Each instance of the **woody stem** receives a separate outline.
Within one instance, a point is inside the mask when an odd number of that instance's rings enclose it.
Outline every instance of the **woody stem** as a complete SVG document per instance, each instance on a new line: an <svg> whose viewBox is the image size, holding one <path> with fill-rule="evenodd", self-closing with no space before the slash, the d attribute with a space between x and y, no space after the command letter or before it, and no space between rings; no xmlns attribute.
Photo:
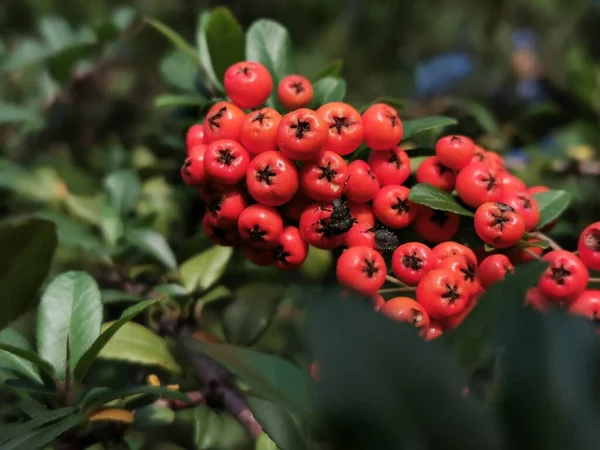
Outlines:
<svg viewBox="0 0 600 450"><path fill-rule="evenodd" d="M536 232L530 233L530 236L538 239L547 241L552 249L555 250L563 250L563 248L557 243L552 239L543 233L539 232Z"/></svg>

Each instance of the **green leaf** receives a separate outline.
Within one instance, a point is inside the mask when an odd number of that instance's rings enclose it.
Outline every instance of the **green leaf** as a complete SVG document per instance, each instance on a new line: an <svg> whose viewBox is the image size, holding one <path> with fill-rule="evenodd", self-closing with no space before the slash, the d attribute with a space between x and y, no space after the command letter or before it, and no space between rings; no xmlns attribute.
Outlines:
<svg viewBox="0 0 600 450"><path fill-rule="evenodd" d="M340 59L336 59L328 63L325 67L324 67L315 75L310 80L314 83L324 78L329 77L339 78L341 76L341 72L343 67L343 61Z"/></svg>
<svg viewBox="0 0 600 450"><path fill-rule="evenodd" d="M124 225L121 218L112 206L107 203L103 203L101 210L101 227L102 235L110 247L115 247L122 236L124 232Z"/></svg>
<svg viewBox="0 0 600 450"><path fill-rule="evenodd" d="M52 442L56 438L65 432L74 428L81 424L83 420L82 414L72 414L45 426L32 433L26 433L13 439L2 446L1 450L27 450L43 448Z"/></svg>
<svg viewBox="0 0 600 450"><path fill-rule="evenodd" d="M43 426L72 415L76 412L74 407L68 407L45 412L38 415L34 418L24 423L15 424L5 428L3 426L3 431L0 435L0 443L3 443L15 438L24 437L21 435L33 433L32 431ZM4 450L4 446L0 448Z"/></svg>
<svg viewBox="0 0 600 450"><path fill-rule="evenodd" d="M69 193L65 199L65 205L70 213L79 218L93 225L100 227L102 224L102 207L105 199L100 196L93 197L83 196L77 196Z"/></svg>
<svg viewBox="0 0 600 450"><path fill-rule="evenodd" d="M460 215L472 217L474 214L461 205L455 197L433 186L426 183L420 183L412 187L408 198L414 203L425 205L433 209L447 211Z"/></svg>
<svg viewBox="0 0 600 450"><path fill-rule="evenodd" d="M132 294L117 290L102 290L101 295L103 304L121 303L137 303L143 300L139 295Z"/></svg>
<svg viewBox="0 0 600 450"><path fill-rule="evenodd" d="M188 58L186 54L176 49L173 49L166 53L164 57L160 60L159 71L166 84L170 87L190 93L195 93L196 89L196 77L198 72L198 68L196 64Z"/></svg>
<svg viewBox="0 0 600 450"><path fill-rule="evenodd" d="M42 296L38 310L37 331L37 343L40 356L52 364L59 380L65 380L68 368L72 373L81 358L100 334L103 310L99 288L93 278L85 272L70 271L60 275L51 282Z"/></svg>
<svg viewBox="0 0 600 450"><path fill-rule="evenodd" d="M55 226L51 222L40 219L30 219L10 224L0 227L0 291L0 329L16 319L28 310L32 304L35 295L50 269L51 263L57 244L57 240Z"/></svg>
<svg viewBox="0 0 600 450"><path fill-rule="evenodd" d="M34 109L2 102L0 102L0 124L19 123L26 123L30 122L37 123L43 123L44 118L40 115L38 111Z"/></svg>
<svg viewBox="0 0 600 450"><path fill-rule="evenodd" d="M198 57L197 52L190 44L185 41L185 39L174 30L161 22L146 17L145 21L169 40L172 45L187 56L192 61L198 66L200 66L200 61Z"/></svg>
<svg viewBox="0 0 600 450"><path fill-rule="evenodd" d="M136 430L149 430L158 427L168 425L174 422L175 418L175 412L167 406L148 405L136 410L134 414L134 426Z"/></svg>
<svg viewBox="0 0 600 450"><path fill-rule="evenodd" d="M309 245L307 258L300 268L300 270L304 276L313 281L319 281L325 278L329 272L333 264L333 256L331 251L317 248Z"/></svg>
<svg viewBox="0 0 600 450"><path fill-rule="evenodd" d="M177 261L168 243L162 234L152 229L135 229L127 232L125 238L133 245L162 263L168 268L172 270L177 270Z"/></svg>
<svg viewBox="0 0 600 450"><path fill-rule="evenodd" d="M446 104L447 106L459 108L472 116L479 124L485 132L492 135L496 135L500 134L500 128L498 122L491 112L483 104L458 98L446 98Z"/></svg>
<svg viewBox="0 0 600 450"><path fill-rule="evenodd" d="M440 116L430 116L425 118L410 120L406 120L402 121L403 127L403 135L402 140L404 141L409 139L420 133L434 129L441 128L457 124L457 120L453 118Z"/></svg>
<svg viewBox="0 0 600 450"><path fill-rule="evenodd" d="M168 284L164 284L155 286L152 291L155 296L161 294L165 296L172 297L184 297L189 295L189 293L184 287L179 284L173 283Z"/></svg>
<svg viewBox="0 0 600 450"><path fill-rule="evenodd" d="M212 60L208 44L207 35L207 28L211 16L211 12L202 12L199 17L198 22L198 26L196 34L196 39L199 52L199 58L202 66L208 78L214 87L221 91L224 91L222 79L217 76L213 67Z"/></svg>
<svg viewBox="0 0 600 450"><path fill-rule="evenodd" d="M183 262L180 268L180 274L183 285L189 292L193 292L198 289L203 290L207 289L217 281L218 281L224 272L227 264L231 258L233 251L230 247L214 246Z"/></svg>
<svg viewBox="0 0 600 450"><path fill-rule="evenodd" d="M187 95L163 94L155 98L154 104L156 108L171 108L186 107L193 106L202 107L208 104L207 100L203 96L191 94Z"/></svg>
<svg viewBox="0 0 600 450"><path fill-rule="evenodd" d="M276 448L283 450L304 450L309 448L296 424L288 412L273 403L250 395L247 399L250 409L263 428L269 438L277 444ZM270 448L268 447L260 447L257 443L257 448Z"/></svg>
<svg viewBox="0 0 600 450"><path fill-rule="evenodd" d="M0 332L0 370L6 370L25 377L34 382L43 383L35 363L32 362L30 358L25 359L10 352L2 349L1 345L6 345L20 349L25 352L29 352L32 357L37 357L30 343L20 334L15 330L11 328L6 328Z"/></svg>
<svg viewBox="0 0 600 450"><path fill-rule="evenodd" d="M285 294L285 286L258 282L245 285L236 290L234 296L236 300L225 308L223 315L223 326L227 341L235 345L250 346L259 339L269 325L276 313L279 305Z"/></svg>
<svg viewBox="0 0 600 450"><path fill-rule="evenodd" d="M536 248L547 249L550 245L550 243L546 240L542 240L530 241L522 240L517 243L517 247L522 248ZM523 237L527 238L527 234Z"/></svg>
<svg viewBox="0 0 600 450"><path fill-rule="evenodd" d="M85 375L95 359L109 341L123 326L134 318L139 314L160 301L160 298L143 301L123 311L120 318L103 331L86 352L82 356L77 364L73 373L76 381L82 381Z"/></svg>
<svg viewBox="0 0 600 450"><path fill-rule="evenodd" d="M271 439L267 433L263 432L256 441L255 450L278 450L279 448L275 442Z"/></svg>
<svg viewBox="0 0 600 450"><path fill-rule="evenodd" d="M129 400L133 399L138 400L143 396L156 397L163 397L184 402L188 402L189 398L184 394L178 391L170 389L165 386L152 386L146 385L144 386L136 386L130 387L116 391L104 388L99 389L92 395L83 398L81 404L83 408L92 409L115 402L117 400Z"/></svg>
<svg viewBox="0 0 600 450"><path fill-rule="evenodd" d="M98 357L104 359L123 361L144 366L158 366L175 373L181 372L181 368L173 358L165 340L149 329L139 324L132 322L127 322L122 326L106 344L99 353ZM103 331L112 326L113 322L108 322L103 325Z"/></svg>
<svg viewBox="0 0 600 450"><path fill-rule="evenodd" d="M206 34L206 40L213 68L215 75L219 80L223 80L225 71L233 64L244 60L244 34L241 26L237 21L229 9L225 7L218 7L213 10L208 19L205 30Z"/></svg>
<svg viewBox="0 0 600 450"><path fill-rule="evenodd" d="M16 391L20 391L37 394L43 394L48 395L57 396L56 388L53 386L46 385L26 379L9 379L4 382L3 386Z"/></svg>
<svg viewBox="0 0 600 450"><path fill-rule="evenodd" d="M550 190L552 191L537 193L532 196L538 203L540 213L540 217L537 228L542 228L550 223L557 218L568 208L571 201L571 196L567 191L561 190Z"/></svg>
<svg viewBox="0 0 600 450"><path fill-rule="evenodd" d="M122 169L108 175L104 180L104 187L108 194L112 207L121 215L126 215L133 211L139 198L141 190L139 177L132 169Z"/></svg>
<svg viewBox="0 0 600 450"><path fill-rule="evenodd" d="M324 104L331 102L342 102L346 94L346 83L343 79L330 77L325 77L314 83L313 86L314 93L313 100L311 105L313 109L317 109Z"/></svg>
<svg viewBox="0 0 600 450"><path fill-rule="evenodd" d="M374 100L364 105L358 109L361 114L363 113L371 106L378 103L384 103L398 110L405 106L406 101L400 98L391 97L387 97L378 97Z"/></svg>

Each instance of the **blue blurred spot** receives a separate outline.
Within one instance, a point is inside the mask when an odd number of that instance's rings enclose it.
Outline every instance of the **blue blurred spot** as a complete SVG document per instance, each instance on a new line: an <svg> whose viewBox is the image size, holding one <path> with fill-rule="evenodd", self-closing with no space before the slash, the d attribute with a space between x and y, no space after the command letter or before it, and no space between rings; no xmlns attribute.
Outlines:
<svg viewBox="0 0 600 450"><path fill-rule="evenodd" d="M447 93L453 89L471 73L473 64L470 56L465 53L459 52L451 52L439 55L428 60L418 66L415 71L415 84L418 95L423 96L439 95Z"/></svg>
<svg viewBox="0 0 600 450"><path fill-rule="evenodd" d="M540 101L547 100L547 93L542 84L540 80L525 79L517 81L516 89L519 99L523 100L527 102L535 102Z"/></svg>
<svg viewBox="0 0 600 450"><path fill-rule="evenodd" d="M537 50L537 38L534 32L529 28L522 28L524 29L519 29L513 32L512 38L513 42L514 49L526 49Z"/></svg>

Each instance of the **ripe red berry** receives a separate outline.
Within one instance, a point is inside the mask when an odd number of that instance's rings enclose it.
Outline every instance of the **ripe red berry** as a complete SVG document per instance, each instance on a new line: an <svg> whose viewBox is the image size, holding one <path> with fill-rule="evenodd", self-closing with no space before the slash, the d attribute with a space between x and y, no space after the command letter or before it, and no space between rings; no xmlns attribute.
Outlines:
<svg viewBox="0 0 600 450"><path fill-rule="evenodd" d="M241 214L238 220L238 229L242 238L249 246L259 249L272 249L277 247L281 235L283 231L283 222L281 216L275 208L263 205L257 204L247 207Z"/></svg>
<svg viewBox="0 0 600 450"><path fill-rule="evenodd" d="M393 147L385 151L375 151L371 152L368 158L368 163L372 171L376 176L381 186L394 185L401 185L407 180L411 172L411 166L409 157L405 151L398 147Z"/></svg>
<svg viewBox="0 0 600 450"><path fill-rule="evenodd" d="M484 163L472 163L459 172L456 181L456 189L459 196L467 205L476 208L486 202L492 202L497 201L502 197L503 187L499 179L498 171L488 164Z"/></svg>
<svg viewBox="0 0 600 450"><path fill-rule="evenodd" d="M284 108L288 110L293 110L305 107L309 105L313 98L313 87L310 81L301 75L294 74L284 77L279 84L277 92L279 101Z"/></svg>
<svg viewBox="0 0 600 450"><path fill-rule="evenodd" d="M412 325L419 330L421 335L425 336L429 328L430 322L429 316L423 306L414 300L408 297L396 297L389 300L382 305L379 310L381 313L395 321L402 323L407 323Z"/></svg>
<svg viewBox="0 0 600 450"><path fill-rule="evenodd" d="M460 313L466 308L469 297L468 289L460 276L450 271L446 270L435 269L427 273L419 283L416 292L417 301L422 305L432 319L445 319L456 315Z"/></svg>
<svg viewBox="0 0 600 450"><path fill-rule="evenodd" d="M430 320L430 324L425 335L425 341L429 341L434 340L442 336L444 331L444 328L442 324L438 322Z"/></svg>
<svg viewBox="0 0 600 450"><path fill-rule="evenodd" d="M332 205L323 206L317 203L312 203L307 206L301 215L299 222L299 229L303 238L308 244L321 249L332 249L338 247L344 243L345 239L345 234L335 235L330 228Z"/></svg>
<svg viewBox="0 0 600 450"><path fill-rule="evenodd" d="M416 179L418 183L427 183L441 190L449 193L454 190L456 182L456 172L448 167L442 164L435 155L424 160L417 169L416 174Z"/></svg>
<svg viewBox="0 0 600 450"><path fill-rule="evenodd" d="M276 135L278 127L282 117L277 111L268 107L259 110L253 111L246 115L241 127L240 134L240 142L249 153L256 155L268 151L272 151L276 150Z"/></svg>
<svg viewBox="0 0 600 450"><path fill-rule="evenodd" d="M386 303L385 299L381 295L376 293L370 296L370 299L374 307L374 310L377 311Z"/></svg>
<svg viewBox="0 0 600 450"><path fill-rule="evenodd" d="M447 167L456 170L460 170L470 164L472 159L475 154L475 144L471 139L465 136L455 135L448 136L444 136L438 140L435 149L436 155L441 163Z"/></svg>
<svg viewBox="0 0 600 450"><path fill-rule="evenodd" d="M480 146L476 144L474 148L474 154L471 163L482 162L488 162L487 151Z"/></svg>
<svg viewBox="0 0 600 450"><path fill-rule="evenodd" d="M493 202L487 202L478 207L475 213L474 222L475 230L477 234L482 240L488 244L498 248L512 247L522 238L525 231L525 225L523 217L511 207L503 203Z"/></svg>
<svg viewBox="0 0 600 450"><path fill-rule="evenodd" d="M274 251L267 249L259 249L248 246L243 246L243 252L246 259L258 266L269 266L274 265L276 261Z"/></svg>
<svg viewBox="0 0 600 450"><path fill-rule="evenodd" d="M360 113L354 108L346 103L338 102L331 102L323 105L317 111L324 121L328 129L328 138L326 150L332 151L342 155L347 155L353 152L359 147L363 140L364 134L364 130Z"/></svg>
<svg viewBox="0 0 600 450"><path fill-rule="evenodd" d="M324 121L316 112L306 108L301 108L285 115L282 119L277 130L276 141L279 150L291 159L301 161L309 160L315 158L321 150L325 147L328 137L328 130Z"/></svg>
<svg viewBox="0 0 600 450"><path fill-rule="evenodd" d="M279 269L286 270L293 270L301 266L306 259L308 252L308 244L304 241L298 228L291 226L286 226L283 231L279 239L279 246L274 250L275 264Z"/></svg>
<svg viewBox="0 0 600 450"><path fill-rule="evenodd" d="M232 102L241 108L249 109L258 107L264 103L270 95L273 88L273 80L268 70L261 63L245 61L234 64L227 69L224 75L224 84L225 92Z"/></svg>
<svg viewBox="0 0 600 450"><path fill-rule="evenodd" d="M239 140L241 128L245 117L244 112L238 107L232 103L228 102L218 102L209 109L204 124L204 139L207 144L223 139Z"/></svg>
<svg viewBox="0 0 600 450"><path fill-rule="evenodd" d="M487 289L492 285L504 279L506 275L514 273L514 268L507 256L500 254L496 254L487 257L480 263L479 270L479 279L483 287Z"/></svg>
<svg viewBox="0 0 600 450"><path fill-rule="evenodd" d="M188 149L188 155L182 166L180 171L182 178L187 185L193 187L200 187L208 182L209 177L206 173L204 165L204 159L207 147L205 144L200 144Z"/></svg>
<svg viewBox="0 0 600 450"><path fill-rule="evenodd" d="M227 228L232 228L236 226L240 215L247 206L247 203L244 197L244 193L237 187L224 187L213 192L211 201L207 205L207 215L211 215L215 223Z"/></svg>
<svg viewBox="0 0 600 450"><path fill-rule="evenodd" d="M516 191L522 192L527 190L526 184L519 178L505 170L500 170L498 180L502 185L504 194L505 193Z"/></svg>
<svg viewBox="0 0 600 450"><path fill-rule="evenodd" d="M462 255L468 258L476 264L478 260L474 252L469 248L459 243L451 241L450 241L439 244L432 248L433 253L437 255L437 256L440 261L448 257L458 255Z"/></svg>
<svg viewBox="0 0 600 450"><path fill-rule="evenodd" d="M195 124L190 127L187 132L186 137L186 147L188 151L188 157L189 155L189 150L198 145L204 144L204 126L201 122L201 124Z"/></svg>
<svg viewBox="0 0 600 450"><path fill-rule="evenodd" d="M581 294L569 308L570 313L584 317L591 321L596 328L597 332L600 333L600 329L598 327L600 324L600 290L586 290Z"/></svg>
<svg viewBox="0 0 600 450"><path fill-rule="evenodd" d="M239 183L245 176L250 163L250 157L248 153L238 142L228 139L213 141L206 150L204 160L205 171L216 183L226 185L233 185Z"/></svg>
<svg viewBox="0 0 600 450"><path fill-rule="evenodd" d="M299 182L298 171L295 164L282 154L276 151L269 151L257 155L251 162L248 168L246 176L246 183L248 191L253 198L258 202L268 206L279 206L291 201L298 188Z"/></svg>
<svg viewBox="0 0 600 450"><path fill-rule="evenodd" d="M319 153L315 160L304 163L300 173L300 187L305 192L308 197L321 202L329 203L342 195L345 183L348 176L348 168L346 162L339 154L326 150Z"/></svg>
<svg viewBox="0 0 600 450"><path fill-rule="evenodd" d="M456 214L440 210L434 210L426 206L420 205L414 223L414 228L417 234L428 242L437 243L448 241L457 233L460 225L460 217Z"/></svg>
<svg viewBox="0 0 600 450"><path fill-rule="evenodd" d="M478 277L477 266L472 260L462 255L454 255L446 258L440 262L437 269L445 269L457 274L464 282L470 296L479 292L481 288L481 284Z"/></svg>
<svg viewBox="0 0 600 450"><path fill-rule="evenodd" d="M394 252L392 256L392 271L397 279L410 286L414 286L418 284L425 275L425 274L434 269L438 266L439 260L429 247L419 242L411 242L399 246Z"/></svg>
<svg viewBox="0 0 600 450"><path fill-rule="evenodd" d="M388 185L380 189L373 200L373 212L377 218L385 225L391 228L399 229L404 228L411 224L416 216L417 212L417 206L408 199L410 191L406 186L392 185Z"/></svg>
<svg viewBox="0 0 600 450"><path fill-rule="evenodd" d="M382 256L374 249L367 247L352 247L343 252L337 262L336 271L337 278L341 285L353 290L364 295L372 295L383 286L387 273L385 262Z"/></svg>
<svg viewBox="0 0 600 450"><path fill-rule="evenodd" d="M401 140L403 133L403 126L397 111L389 105L381 103L377 103L369 107L363 114L362 118L364 129L364 138L365 144L373 150L379 151L386 150L397 146Z"/></svg>
<svg viewBox="0 0 600 450"><path fill-rule="evenodd" d="M218 245L223 246L237 247L242 244L242 240L238 231L237 226L231 227L226 227L217 223L217 221L213 215L209 214L205 214L202 220L202 228L206 236L208 236L211 241Z"/></svg>
<svg viewBox="0 0 600 450"><path fill-rule="evenodd" d="M368 203L359 203L348 201L345 205L350 208L351 214L354 220L358 222L364 222L369 224L373 227L375 224L375 216L371 207Z"/></svg>
<svg viewBox="0 0 600 450"><path fill-rule="evenodd" d="M571 302L586 289L589 278L589 273L587 268L577 256L570 252L563 250L553 250L545 255L541 260L551 263L539 280L538 285L541 294L547 298L569 303Z"/></svg>
<svg viewBox="0 0 600 450"><path fill-rule="evenodd" d="M372 230L373 226L371 224L364 222L356 222L352 227L346 234L345 242L346 246L350 247L363 246L371 248L375 248L375 236Z"/></svg>
<svg viewBox="0 0 600 450"><path fill-rule="evenodd" d="M596 222L586 227L579 236L578 247L579 256L582 262L590 269L596 271L600 271L600 222Z"/></svg>
<svg viewBox="0 0 600 450"><path fill-rule="evenodd" d="M379 180L371 170L370 166L364 161L360 160L356 160L348 164L348 177L343 192L346 198L357 203L363 203L372 200L380 188Z"/></svg>
<svg viewBox="0 0 600 450"><path fill-rule="evenodd" d="M490 151L486 151L485 156L486 154L487 163L491 166L495 168L496 170L501 171L505 169L505 166L503 158L498 154L496 152Z"/></svg>
<svg viewBox="0 0 600 450"><path fill-rule="evenodd" d="M508 191L504 190L503 194L499 202L509 205L511 207L523 217L526 231L530 231L536 228L540 217L539 207L537 201L525 191L513 190Z"/></svg>

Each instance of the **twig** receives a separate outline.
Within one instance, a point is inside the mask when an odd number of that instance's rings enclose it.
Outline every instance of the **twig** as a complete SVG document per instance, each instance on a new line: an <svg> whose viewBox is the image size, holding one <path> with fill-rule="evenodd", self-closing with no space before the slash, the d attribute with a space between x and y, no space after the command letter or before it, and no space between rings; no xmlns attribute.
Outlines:
<svg viewBox="0 0 600 450"><path fill-rule="evenodd" d="M563 250L563 248L551 238L540 232L532 232L534 233L530 233L530 236L538 239L547 241L552 249L555 250Z"/></svg>
<svg viewBox="0 0 600 450"><path fill-rule="evenodd" d="M389 293L404 292L411 292L416 290L416 288L414 287L405 286L403 287L385 289L381 289L376 292L379 294Z"/></svg>
<svg viewBox="0 0 600 450"><path fill-rule="evenodd" d="M591 283L600 283L600 278L589 278L588 282Z"/></svg>
<svg viewBox="0 0 600 450"><path fill-rule="evenodd" d="M386 277L386 281L387 281L394 284L402 286L406 286L402 282L394 277L387 275Z"/></svg>
<svg viewBox="0 0 600 450"><path fill-rule="evenodd" d="M524 248L523 251L535 259L540 260L541 258L540 256L530 250L526 248Z"/></svg>

